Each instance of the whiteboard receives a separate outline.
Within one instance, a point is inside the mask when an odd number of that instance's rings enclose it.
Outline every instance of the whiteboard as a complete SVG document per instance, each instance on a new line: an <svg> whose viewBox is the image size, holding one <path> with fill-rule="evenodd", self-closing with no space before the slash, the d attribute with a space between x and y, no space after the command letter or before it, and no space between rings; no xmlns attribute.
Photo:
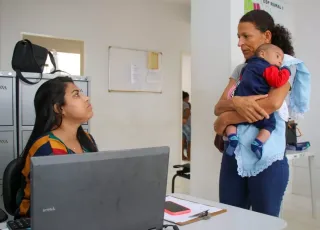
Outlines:
<svg viewBox="0 0 320 230"><path fill-rule="evenodd" d="M141 92L162 93L162 77L161 73L162 65L162 53L159 53L158 60L159 64L159 68L155 70L148 69L148 54L150 51L125 48L109 46L109 61L108 88L109 92L117 91L120 92Z"/></svg>

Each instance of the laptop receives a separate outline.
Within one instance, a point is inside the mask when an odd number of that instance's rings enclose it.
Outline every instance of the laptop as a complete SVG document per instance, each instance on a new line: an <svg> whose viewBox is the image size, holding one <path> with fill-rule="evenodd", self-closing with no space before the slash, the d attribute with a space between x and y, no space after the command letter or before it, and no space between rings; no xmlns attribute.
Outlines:
<svg viewBox="0 0 320 230"><path fill-rule="evenodd" d="M57 156L35 157L31 158L31 224L32 230L68 230L72 229L83 230L93 229L98 230L162 230L163 222L167 180L169 156L169 147L164 147L137 149L80 154Z"/></svg>

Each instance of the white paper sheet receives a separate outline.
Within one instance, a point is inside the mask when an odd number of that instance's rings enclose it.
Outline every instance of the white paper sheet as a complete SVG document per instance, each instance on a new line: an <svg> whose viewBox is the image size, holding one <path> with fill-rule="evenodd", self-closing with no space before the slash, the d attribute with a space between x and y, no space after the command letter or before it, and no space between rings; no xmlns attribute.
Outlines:
<svg viewBox="0 0 320 230"><path fill-rule="evenodd" d="M140 75L139 71L139 67L137 65L133 64L131 64L131 83L133 84L137 83L137 82L139 79L139 73Z"/></svg>
<svg viewBox="0 0 320 230"><path fill-rule="evenodd" d="M207 212L212 213L213 213L221 211L222 209L197 203L196 203L189 201L176 198L171 196L167 196L166 199L166 201L171 201L188 208L192 211L191 212L186 214L174 216L175 215L170 215L166 213L165 212L164 219L167 221L174 223L178 223L185 222L195 219L197 217L189 217L208 210L210 210Z"/></svg>

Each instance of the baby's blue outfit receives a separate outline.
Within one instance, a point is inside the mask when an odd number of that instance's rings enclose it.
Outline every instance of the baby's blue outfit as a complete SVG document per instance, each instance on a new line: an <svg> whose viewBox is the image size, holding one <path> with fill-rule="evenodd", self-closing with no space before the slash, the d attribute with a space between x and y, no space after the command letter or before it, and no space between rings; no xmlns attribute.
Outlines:
<svg viewBox="0 0 320 230"><path fill-rule="evenodd" d="M235 150L235 155L238 167L238 174L243 177L255 176L270 166L274 162L278 160L283 160L286 146L286 134L285 136L286 128L285 121L280 117L278 112L274 113L276 120L276 128L272 133L270 137L264 145L262 158L259 160L251 149L251 144L257 136L259 131L255 126L242 124L237 126L237 134L240 142ZM295 65L296 67L296 74L294 77L291 90L289 97L289 112L291 116L301 116L309 110L309 106L311 86L310 81L311 76L308 70L302 61L286 54L282 65L288 67Z"/></svg>

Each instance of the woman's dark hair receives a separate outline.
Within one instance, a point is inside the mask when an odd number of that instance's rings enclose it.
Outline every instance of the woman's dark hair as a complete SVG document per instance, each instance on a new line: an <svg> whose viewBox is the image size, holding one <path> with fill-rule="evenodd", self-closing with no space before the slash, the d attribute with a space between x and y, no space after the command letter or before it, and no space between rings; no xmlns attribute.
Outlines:
<svg viewBox="0 0 320 230"><path fill-rule="evenodd" d="M23 151L22 156L25 160L31 147L36 140L47 133L51 131L60 127L62 122L62 114L60 109L65 103L65 90L68 83L73 83L73 80L69 77L63 77L61 76L47 81L40 86L35 95L34 102L35 113L36 117L34 127L29 139ZM83 129L81 125L77 132L77 137L81 145L89 151L94 152L98 150L95 144L88 136ZM60 113L56 113L54 109L55 104Z"/></svg>
<svg viewBox="0 0 320 230"><path fill-rule="evenodd" d="M267 12L263 10L252 10L254 11L250 11L243 16L240 20L240 22L249 22L253 23L256 27L256 28L262 32L265 32L269 30L272 34L272 39L271 43L277 46L282 49L284 53L293 56L295 55L293 46L292 45L292 38L291 34L286 28L279 24L275 24L274 20L271 15Z"/></svg>
<svg viewBox="0 0 320 230"><path fill-rule="evenodd" d="M187 98L188 96L189 98L189 94L186 92L184 91L182 92L183 100Z"/></svg>

